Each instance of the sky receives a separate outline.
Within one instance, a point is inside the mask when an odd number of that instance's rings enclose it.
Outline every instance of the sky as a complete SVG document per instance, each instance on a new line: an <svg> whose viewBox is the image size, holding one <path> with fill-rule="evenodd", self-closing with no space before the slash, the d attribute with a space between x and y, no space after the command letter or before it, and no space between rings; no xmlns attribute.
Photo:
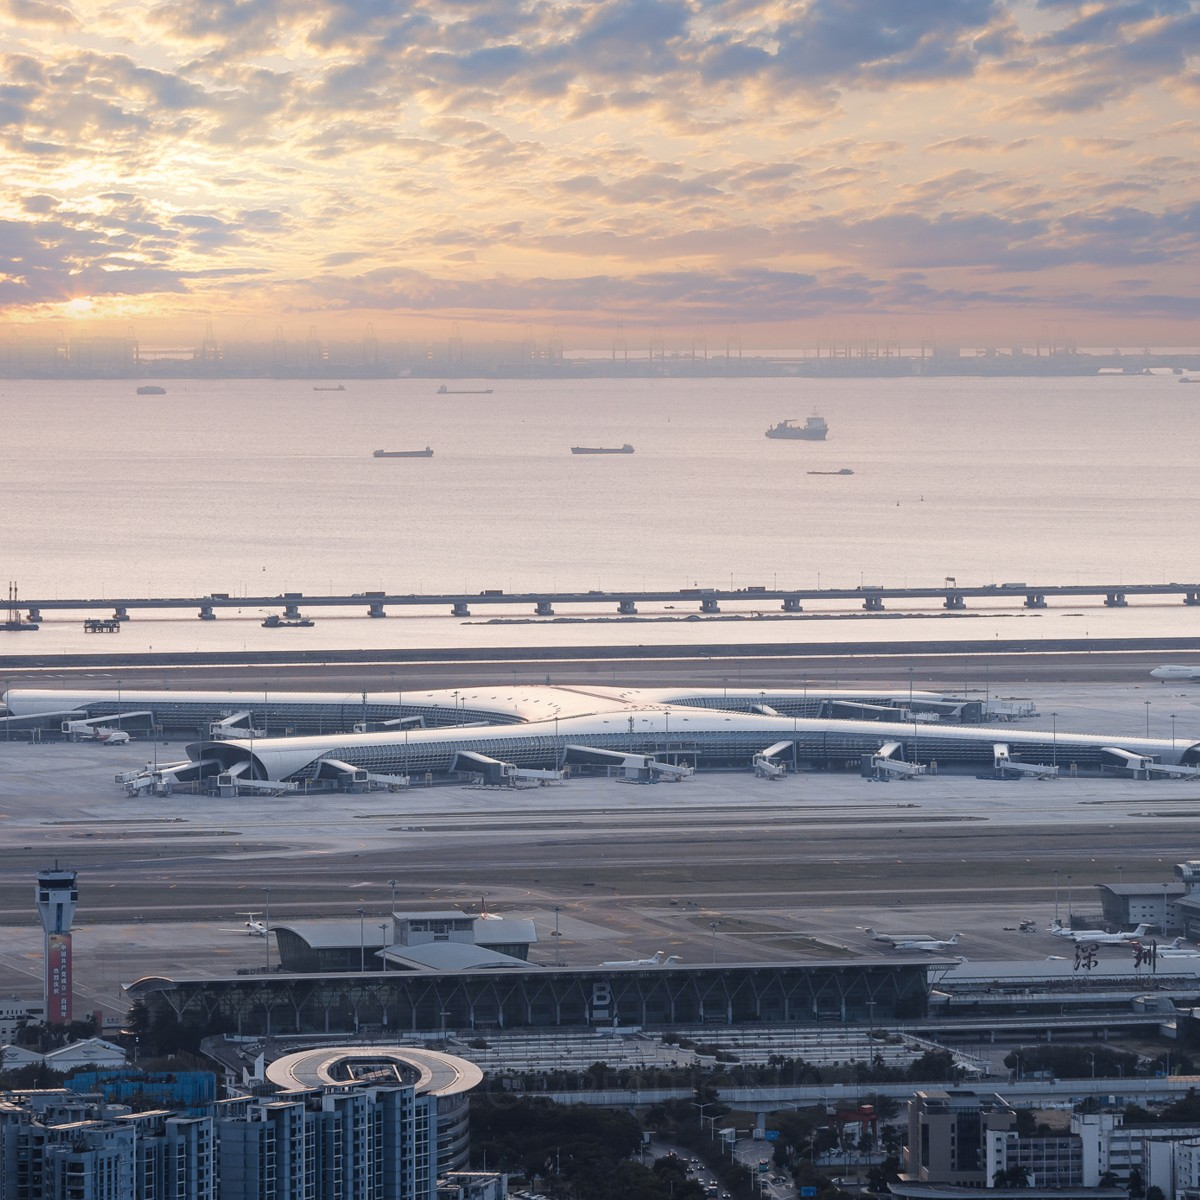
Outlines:
<svg viewBox="0 0 1200 1200"><path fill-rule="evenodd" d="M0 312L3 335L136 336L144 345L199 338L208 322L218 337L413 335L559 336L569 347L697 337L747 350L861 337L909 344L934 336L982 343L1193 346L1200 298L1200 0L477 0L1 0Z"/></svg>

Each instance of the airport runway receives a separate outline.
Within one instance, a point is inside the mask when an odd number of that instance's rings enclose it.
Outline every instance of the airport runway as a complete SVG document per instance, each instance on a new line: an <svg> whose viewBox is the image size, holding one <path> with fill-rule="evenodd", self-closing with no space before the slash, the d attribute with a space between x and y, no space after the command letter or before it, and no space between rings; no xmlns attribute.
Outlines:
<svg viewBox="0 0 1200 1200"><path fill-rule="evenodd" d="M212 799L187 796L131 799L112 781L115 773L144 762L144 746L24 745L0 740L0 994L39 995L41 939L32 905L36 871L57 861L80 872L75 964L82 996L113 1012L124 1011L119 984L148 973L220 975L264 962L264 943L237 933L239 911L270 909L273 923L340 916L368 927L386 919L394 878L398 908L471 907L536 917L540 940L533 957L554 962L556 916L562 960L582 965L667 951L691 961L755 961L881 953L865 926L965 936L962 951L972 958L1023 958L1060 949L1050 935L1017 933L1018 921L1035 918L1041 931L1055 913L1098 914L1097 882L1171 882L1173 865L1194 856L1200 827L1200 784L1106 779L1000 782L956 775L879 785L852 774L804 774L769 783L743 772L705 773L685 782L641 786L596 779L510 792L453 785L356 796ZM1200 688L1163 687L1146 674L1162 655L1026 656L985 680L992 693L1034 697L1043 715L1017 727L1047 728L1053 711L1059 730L1163 734L1172 715L1180 737L1200 738ZM734 683L740 666L742 687L799 682L796 661L683 661L616 665L618 683ZM906 687L911 664L916 688L946 688L988 663L855 660L856 679ZM383 690L393 685L387 673L354 668L282 671L271 687ZM259 686L261 673L193 668L140 678L121 672L124 686ZM448 687L483 678L483 664L431 664L405 671L402 687ZM609 682L614 663L547 664L536 680ZM177 748L159 743L160 761Z"/></svg>
<svg viewBox="0 0 1200 1200"><path fill-rule="evenodd" d="M405 690L503 682L605 683L647 687L687 685L750 687L808 682L835 685L881 684L908 687L910 667L915 688L977 693L999 686L1062 682L1139 684L1159 688L1148 672L1162 662L1200 662L1200 652L1170 651L1130 642L1127 649L1072 653L1040 653L998 648L996 654L908 653L861 655L748 655L732 647L728 653L683 657L563 658L475 661L452 661L333 663L194 664L179 666L76 666L63 659L41 668L6 668L0 671L0 686L104 686L294 690Z"/></svg>

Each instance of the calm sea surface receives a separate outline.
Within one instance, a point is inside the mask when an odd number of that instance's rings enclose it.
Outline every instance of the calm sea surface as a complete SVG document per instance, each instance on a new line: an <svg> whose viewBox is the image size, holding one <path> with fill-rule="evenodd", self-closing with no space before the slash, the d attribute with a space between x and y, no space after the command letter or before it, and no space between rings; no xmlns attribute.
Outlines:
<svg viewBox="0 0 1200 1200"><path fill-rule="evenodd" d="M318 392L306 381L169 381L165 397L138 397L133 382L0 382L0 572L27 597L234 594L560 590L942 583L1126 583L1192 579L1200 481L1188 449L1200 435L1200 389L1160 376L979 380L498 381L491 395L437 395L435 380L346 381L346 392ZM1200 632L1200 610L1136 601L1123 613L1088 605L967 616L865 617L850 608L843 619L486 624L493 611L478 609L470 622L431 612L370 622L357 613L314 610L314 629L262 631L258 607L202 624L192 614L133 619L120 635L120 650L312 646L330 647L799 641L850 639L1190 635ZM1 635L0 653L22 650L117 650L116 638L83 637L80 614L47 614L39 634ZM831 425L825 443L767 441L767 425L817 412ZM571 456L571 444L621 445L637 447L631 456ZM434 458L375 460L372 450L426 447ZM853 476L809 475L844 468Z"/></svg>

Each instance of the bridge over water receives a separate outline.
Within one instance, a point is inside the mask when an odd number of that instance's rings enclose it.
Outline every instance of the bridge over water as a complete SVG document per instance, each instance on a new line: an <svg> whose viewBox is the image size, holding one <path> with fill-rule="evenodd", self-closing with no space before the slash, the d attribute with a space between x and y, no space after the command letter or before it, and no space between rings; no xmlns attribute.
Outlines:
<svg viewBox="0 0 1200 1200"><path fill-rule="evenodd" d="M1109 608L1126 607L1132 598L1177 598L1186 606L1200 606L1200 582L1034 585L1018 582L960 587L951 576L941 585L917 587L864 584L854 588L801 588L751 587L728 589L695 587L673 590L555 592L488 589L475 593L396 593L381 591L318 595L295 592L250 596L216 592L193 597L61 598L24 600L12 607L12 615L25 610L29 622L38 622L47 611L112 612L109 620L87 622L98 632L112 632L114 622L127 621L135 610L194 610L200 619L213 621L221 610L282 608L284 619L299 620L302 608L360 608L371 618L386 618L389 608L446 608L455 617L470 617L474 608L529 607L536 616L553 616L559 607L584 606L592 609L610 605L621 615L637 615L640 605L682 607L693 605L698 613L719 613L724 603L761 609L776 602L783 613L801 613L806 603L854 605L868 611L882 611L889 606L919 608L923 602L940 600L946 610L965 610L970 600L985 601L988 607L1046 608L1054 600L1100 599Z"/></svg>

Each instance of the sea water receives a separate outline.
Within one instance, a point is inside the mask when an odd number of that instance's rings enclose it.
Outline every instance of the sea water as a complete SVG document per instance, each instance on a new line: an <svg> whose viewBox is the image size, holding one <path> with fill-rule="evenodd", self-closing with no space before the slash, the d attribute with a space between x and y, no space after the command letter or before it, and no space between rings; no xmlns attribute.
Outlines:
<svg viewBox="0 0 1200 1200"><path fill-rule="evenodd" d="M576 380L506 380L449 387L493 387L491 394L445 395L430 380L345 381L345 392L316 391L310 380L168 380L164 396L137 396L131 381L4 381L0 386L0 572L28 598L307 594L554 591L896 586L1083 583L1125 584L1193 580L1194 521L1200 484L1186 448L1196 442L1200 392L1165 375L1064 378ZM318 623L311 629L261 630L265 608L253 604L202 623L195 614L134 612L119 636L83 635L81 613L45 612L38 634L0 634L0 653L319 647L603 645L1196 635L1200 613L1173 598L1132 599L1127 610L1106 610L1098 600L1058 601L1042 613L1022 610L1021 597L945 615L936 599L914 616L867 616L857 604L813 605L798 619L753 620L756 610L778 618L778 601L724 606L726 620L696 620L696 602L642 608L642 621L617 621L613 602L557 614L607 620L530 622L528 610L476 608L469 620L441 610L392 610L387 620L366 620L365 610L306 610ZM767 426L816 412L830 423L825 442L768 440ZM572 456L570 445L634 445L633 455ZM433 458L373 458L374 451L425 448Z"/></svg>

